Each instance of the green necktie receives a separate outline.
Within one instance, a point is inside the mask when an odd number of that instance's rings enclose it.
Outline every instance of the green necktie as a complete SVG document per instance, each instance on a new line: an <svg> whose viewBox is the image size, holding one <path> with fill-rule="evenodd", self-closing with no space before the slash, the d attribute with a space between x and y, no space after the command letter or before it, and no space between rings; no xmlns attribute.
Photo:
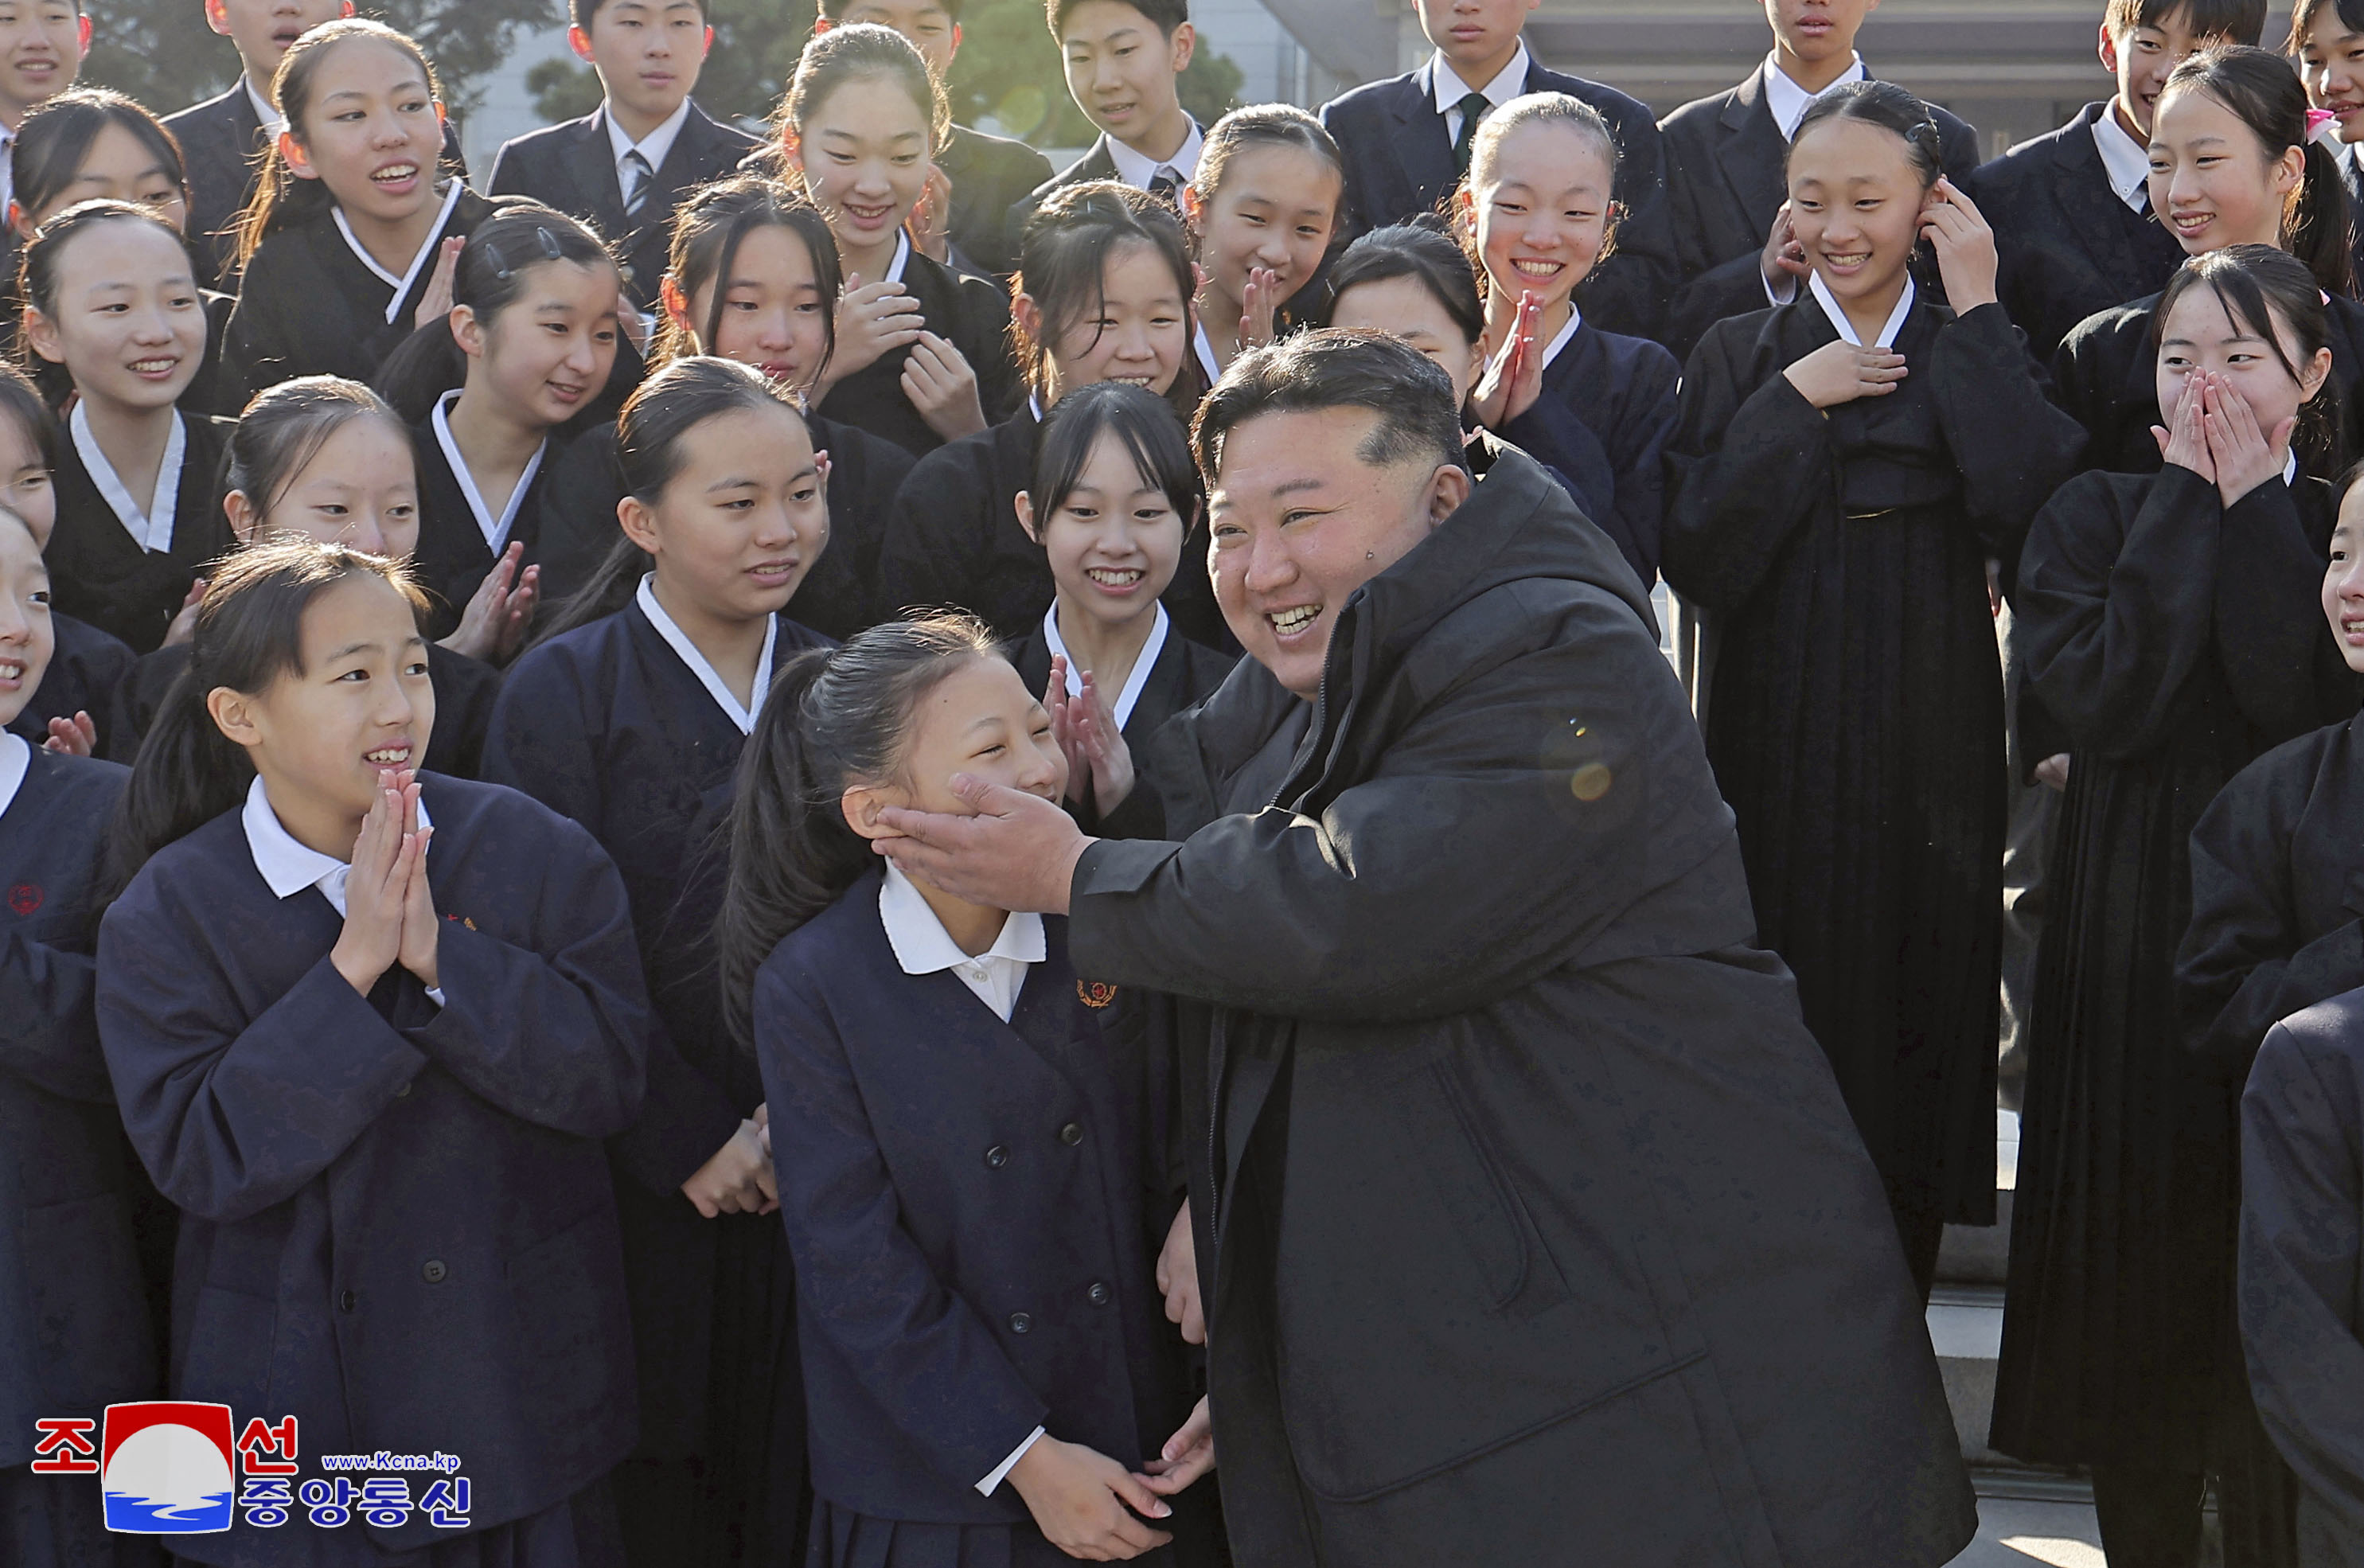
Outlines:
<svg viewBox="0 0 2364 1568"><path fill-rule="evenodd" d="M1462 116L1461 128L1454 145L1455 175L1466 176L1469 167L1475 133L1481 118L1490 108L1490 102L1483 94L1472 92L1464 95L1456 106Z"/></svg>

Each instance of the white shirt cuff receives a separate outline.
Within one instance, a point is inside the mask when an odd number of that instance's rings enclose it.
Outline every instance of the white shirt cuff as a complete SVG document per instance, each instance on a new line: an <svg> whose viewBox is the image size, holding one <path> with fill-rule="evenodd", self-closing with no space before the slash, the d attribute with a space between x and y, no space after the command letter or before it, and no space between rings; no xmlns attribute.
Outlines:
<svg viewBox="0 0 2364 1568"><path fill-rule="evenodd" d="M1770 304L1776 306L1790 303L1797 295L1797 280L1793 277L1788 279L1786 292L1776 293L1772 280L1765 278L1760 271L1760 278L1764 283L1766 295Z"/></svg>
<svg viewBox="0 0 2364 1568"><path fill-rule="evenodd" d="M1045 1429L1039 1425L997 1468L976 1485L976 1490L983 1496L990 1496L1000 1485L1016 1464L1045 1433Z"/></svg>

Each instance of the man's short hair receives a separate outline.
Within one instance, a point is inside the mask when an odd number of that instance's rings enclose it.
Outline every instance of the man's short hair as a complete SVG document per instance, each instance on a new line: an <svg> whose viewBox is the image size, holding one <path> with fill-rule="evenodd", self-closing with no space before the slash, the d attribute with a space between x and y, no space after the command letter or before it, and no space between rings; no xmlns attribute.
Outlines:
<svg viewBox="0 0 2364 1568"><path fill-rule="evenodd" d="M1464 438L1450 379L1441 367L1398 338L1377 332L1326 328L1299 333L1273 345L1253 350L1235 360L1200 406L1190 434L1194 457L1210 485L1215 482L1227 434L1260 414L1351 408L1369 409L1380 418L1355 452L1360 461L1377 467L1411 462L1466 466Z"/></svg>
<svg viewBox="0 0 2364 1568"><path fill-rule="evenodd" d="M833 22L842 20L845 13L854 7L859 0L819 0L817 10L820 17ZM960 23L965 0L932 0L944 12L948 19L956 26Z"/></svg>
<svg viewBox="0 0 2364 1568"><path fill-rule="evenodd" d="M1162 36L1170 39L1177 28L1189 20L1188 0L1118 0L1118 3L1131 6L1157 27ZM1064 25L1069 14L1087 0L1045 0L1046 20L1054 39L1064 39Z"/></svg>
<svg viewBox="0 0 2364 1568"><path fill-rule="evenodd" d="M587 33L591 30L597 14L613 0L568 0L570 19L574 25ZM702 19L710 22L711 18L708 0L696 0Z"/></svg>
<svg viewBox="0 0 2364 1568"><path fill-rule="evenodd" d="M2103 21L2112 38L2122 39L2137 28L2160 27L2181 13L2188 30L2201 38L2218 38L2240 44L2256 46L2261 39L2267 14L2267 0L2109 0Z"/></svg>

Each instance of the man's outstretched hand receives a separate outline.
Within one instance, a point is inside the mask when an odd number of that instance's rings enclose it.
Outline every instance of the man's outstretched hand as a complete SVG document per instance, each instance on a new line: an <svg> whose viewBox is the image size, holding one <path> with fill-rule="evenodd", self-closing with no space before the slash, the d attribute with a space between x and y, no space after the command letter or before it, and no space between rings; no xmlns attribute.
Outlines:
<svg viewBox="0 0 2364 1568"><path fill-rule="evenodd" d="M1069 908L1071 881L1076 865L1091 841L1059 806L1037 796L962 773L952 780L953 793L977 809L976 817L940 814L902 807L883 808L878 819L894 836L874 840L874 847L906 873L955 898L999 909L1065 915Z"/></svg>

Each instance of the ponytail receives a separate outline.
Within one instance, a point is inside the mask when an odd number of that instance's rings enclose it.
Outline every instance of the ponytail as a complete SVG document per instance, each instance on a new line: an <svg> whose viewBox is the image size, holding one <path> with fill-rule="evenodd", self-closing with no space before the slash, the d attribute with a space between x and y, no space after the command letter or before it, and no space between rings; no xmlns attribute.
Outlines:
<svg viewBox="0 0 2364 1568"><path fill-rule="evenodd" d="M715 926L725 1019L735 1040L753 1045L753 994L756 973L782 940L828 907L877 862L876 853L845 821L841 803L847 786L892 779L900 769L912 715L930 691L969 659L999 655L989 630L969 616L947 614L875 626L834 649L808 651L783 667L775 678L740 764L730 823L730 871L724 901Z"/></svg>
<svg viewBox="0 0 2364 1568"><path fill-rule="evenodd" d="M2356 292L2351 241L2351 217L2336 155L2320 142L2310 140L2305 146L2303 176L2285 220L2285 242L2291 253L2306 264L2323 293L2353 296Z"/></svg>

